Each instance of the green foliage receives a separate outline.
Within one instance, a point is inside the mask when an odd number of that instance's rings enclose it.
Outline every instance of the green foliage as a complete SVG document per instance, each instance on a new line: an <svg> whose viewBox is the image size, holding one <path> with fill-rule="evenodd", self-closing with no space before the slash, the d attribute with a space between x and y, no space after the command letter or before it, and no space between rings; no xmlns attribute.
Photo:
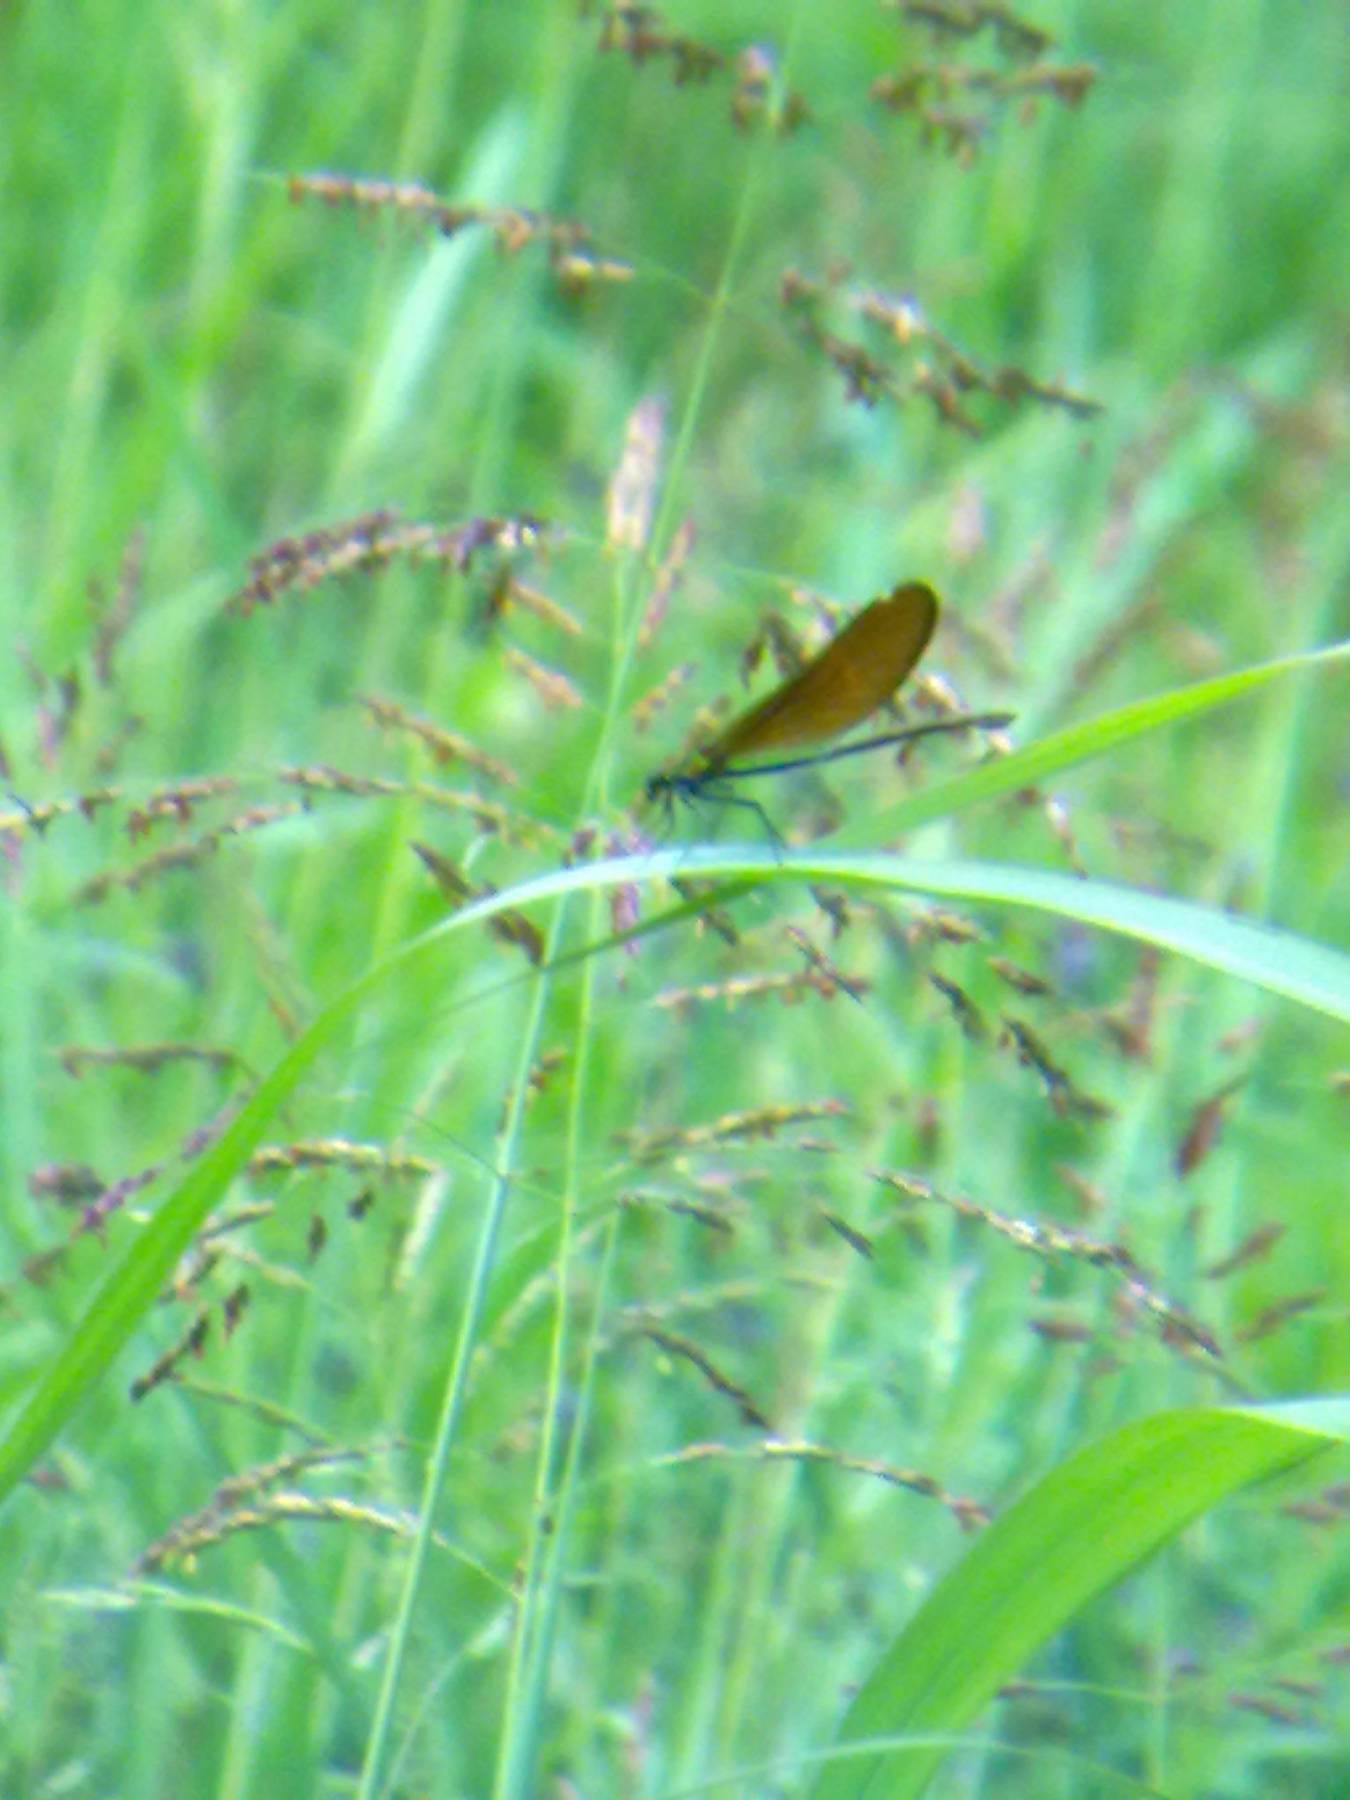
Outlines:
<svg viewBox="0 0 1350 1800"><path fill-rule="evenodd" d="M940 1746L928 1747L916 1756L861 1752L861 1742L888 1734L939 1732L963 1726L1086 1601L1205 1510L1244 1485L1289 1469L1348 1433L1350 1409L1343 1404L1249 1411L1194 1410L1153 1415L1080 1452L1045 1478L984 1534L963 1563L932 1594L852 1703L840 1734L845 1746L859 1748L828 1771L816 1791L837 1800L870 1794L918 1794L940 1758Z"/></svg>
<svg viewBox="0 0 1350 1800"><path fill-rule="evenodd" d="M1343 1225L1349 986L1345 758L1347 369L1338 343L1350 44L1322 8L928 4L671 6L175 7L110 0L75 34L52 8L5 8L3 540L0 1128L5 1268L0 1489L7 1497L0 1792L827 1793L1336 1793L1345 1726L1343 1494L1328 1463L1232 1498L1341 1430L1350 1247ZM684 812L666 843L639 795L688 745L700 706L737 707L844 613L911 576L945 598L916 705L1014 711L1011 739L954 738L763 787L781 847L744 813Z"/></svg>

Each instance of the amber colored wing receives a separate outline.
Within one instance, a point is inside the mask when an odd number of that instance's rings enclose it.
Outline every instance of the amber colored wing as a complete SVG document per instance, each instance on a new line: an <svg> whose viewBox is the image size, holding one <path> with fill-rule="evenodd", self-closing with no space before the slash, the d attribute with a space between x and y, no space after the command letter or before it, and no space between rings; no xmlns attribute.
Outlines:
<svg viewBox="0 0 1350 1800"><path fill-rule="evenodd" d="M934 630L938 611L937 597L926 584L910 581L860 610L813 660L755 706L733 720L704 752L701 761L708 773L724 767L733 760L771 750L825 741L860 723L889 698L920 658Z"/></svg>

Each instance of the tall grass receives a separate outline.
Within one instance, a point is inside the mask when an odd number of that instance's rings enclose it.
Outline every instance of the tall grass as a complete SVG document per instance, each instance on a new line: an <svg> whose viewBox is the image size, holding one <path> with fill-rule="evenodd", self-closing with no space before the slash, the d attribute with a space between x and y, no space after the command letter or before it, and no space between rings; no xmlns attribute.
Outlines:
<svg viewBox="0 0 1350 1800"><path fill-rule="evenodd" d="M1347 930L1344 654L1345 615L1347 386L1338 305L1350 43L1329 10L1264 3L1040 8L1041 47L1000 8L686 4L664 16L540 5L95 9L81 39L49 8L5 14L4 607L0 1089L5 1273L5 1793L903 1793L1207 1792L1331 1796L1344 1726L1343 1495L1329 1461L1234 1497L1344 1432ZM933 581L946 607L915 706L1009 707L1014 732L764 791L783 849L710 814L681 817L672 840L638 804L644 780L860 603L908 575ZM921 1733L942 1753L881 1756Z"/></svg>

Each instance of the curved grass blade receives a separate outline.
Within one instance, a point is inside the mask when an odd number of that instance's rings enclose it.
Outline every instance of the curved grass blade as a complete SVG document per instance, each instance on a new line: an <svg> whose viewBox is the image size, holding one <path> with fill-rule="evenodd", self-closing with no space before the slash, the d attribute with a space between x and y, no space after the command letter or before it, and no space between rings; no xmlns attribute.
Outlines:
<svg viewBox="0 0 1350 1800"><path fill-rule="evenodd" d="M53 1441L89 1389L99 1381L149 1310L205 1219L260 1142L271 1120L321 1053L358 1012L362 1004L395 975L431 966L444 951L444 939L510 909L507 895L492 895L470 904L390 954L326 1007L255 1089L212 1147L204 1154L97 1285L83 1313L0 1436L0 1503ZM695 900L680 905L624 934L554 960L555 969L698 913L708 902ZM540 899L593 883L575 879L582 868L531 885ZM497 984L500 992L534 979L541 971L528 970Z"/></svg>
<svg viewBox="0 0 1350 1800"><path fill-rule="evenodd" d="M496 897L515 908L576 888L641 883L678 876L727 879L743 892L747 876L758 882L821 880L857 887L1012 905L1057 915L1180 954L1343 1021L1350 1022L1350 954L1280 928L1228 914L1204 905L1117 884L1026 867L969 860L912 859L888 853L797 851L776 852L760 845L666 851L594 864L528 881ZM725 894L705 895L705 906L723 902ZM668 915L650 920L650 929L660 928Z"/></svg>
<svg viewBox="0 0 1350 1800"><path fill-rule="evenodd" d="M1199 1409L1163 1413L1129 1425L1080 1452L1045 1477L984 1533L954 1571L938 1585L865 1682L850 1706L839 1731L839 1745L928 1735L930 1741L843 1756L825 1769L812 1791L815 1800L907 1800L919 1794L946 1753L930 1737L964 1729L1033 1651L1054 1635L1091 1600L1195 1518L1240 1488L1296 1466L1337 1442L1350 1442L1350 1399L1238 1409Z"/></svg>
<svg viewBox="0 0 1350 1800"><path fill-rule="evenodd" d="M1186 720L1252 694L1278 677L1350 663L1350 640L1319 649L1285 657L1179 688L1124 706L1043 737L1006 756L985 763L908 796L865 821L868 838L911 830L985 800L1016 792L1146 734ZM845 843L857 838L864 826L859 820L839 833L834 842Z"/></svg>
<svg viewBox="0 0 1350 1800"><path fill-rule="evenodd" d="M775 862L770 852L748 851L722 856L707 852L690 852L681 867L701 875L741 874L756 866L770 880L785 874L852 885L1011 905L1050 913L1180 954L1345 1022L1350 1022L1350 954L1298 934L1192 902L1121 885L1020 866L959 860L927 861L882 854L824 855L797 853Z"/></svg>

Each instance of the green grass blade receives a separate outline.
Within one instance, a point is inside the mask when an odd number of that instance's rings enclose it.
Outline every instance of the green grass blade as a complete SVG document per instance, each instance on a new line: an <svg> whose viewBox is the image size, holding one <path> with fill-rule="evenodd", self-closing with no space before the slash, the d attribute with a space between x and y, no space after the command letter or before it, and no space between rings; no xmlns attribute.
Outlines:
<svg viewBox="0 0 1350 1800"><path fill-rule="evenodd" d="M1303 1462L1335 1442L1350 1439L1350 1401L1323 1401L1238 1410L1209 1409L1168 1412L1128 1425L1053 1470L982 1535L968 1555L929 1597L856 1695L841 1726L838 1743L957 1731L967 1726L1000 1687L1022 1669L1028 1656L1064 1626L1084 1605L1192 1520L1241 1488ZM813 1791L816 1800L862 1800L863 1796L902 1800L920 1793L945 1753L939 1746L898 1746L889 1752L843 1756L824 1771Z"/></svg>
<svg viewBox="0 0 1350 1800"><path fill-rule="evenodd" d="M1030 908L1051 913L1178 953L1338 1019L1350 1023L1350 954L1280 928L1238 917L1198 903L1116 884L1019 866L958 861L931 863L881 856L860 860L841 858L833 868L822 861L819 876Z"/></svg>
<svg viewBox="0 0 1350 1800"><path fill-rule="evenodd" d="M0 1440L0 1501L49 1446L87 1391L104 1373L158 1297L176 1263L232 1179L260 1141L270 1119L369 989L364 981L329 1007L265 1078L213 1146L151 1218L150 1222L99 1283L84 1313Z"/></svg>
<svg viewBox="0 0 1350 1800"><path fill-rule="evenodd" d="M88 1390L101 1378L159 1296L176 1263L266 1132L270 1121L326 1047L357 1014L362 1004L395 975L433 964L450 935L474 927L511 904L504 893L468 905L381 960L327 1006L259 1084L213 1146L155 1212L149 1223L98 1284L80 1319L0 1437L0 1503L51 1444ZM591 873L584 869L563 872L530 885L536 899L561 894L579 887L604 887L604 880L574 879ZM625 935L639 937L698 911L696 905L685 904ZM554 968L606 948L617 939L557 959ZM501 984L502 990L535 977L528 971Z"/></svg>
<svg viewBox="0 0 1350 1800"><path fill-rule="evenodd" d="M1350 1021L1350 954L1296 934L1196 903L1121 885L1022 866L967 860L910 859L891 854L802 851L777 854L769 847L731 847L662 852L644 857L617 859L557 873L518 885L499 898L517 908L574 888L642 883L672 876L721 879L751 876L763 881L804 880L1019 906L1067 918L1181 954L1343 1021ZM648 922L648 930L664 924L666 915Z"/></svg>
<svg viewBox="0 0 1350 1800"><path fill-rule="evenodd" d="M1043 737L1003 758L986 763L908 797L868 821L869 835L911 830L982 801L1014 793L1153 731L1188 720L1250 695L1281 676L1350 663L1350 641L1269 661L1132 703ZM847 842L858 831L841 831L838 842Z"/></svg>

